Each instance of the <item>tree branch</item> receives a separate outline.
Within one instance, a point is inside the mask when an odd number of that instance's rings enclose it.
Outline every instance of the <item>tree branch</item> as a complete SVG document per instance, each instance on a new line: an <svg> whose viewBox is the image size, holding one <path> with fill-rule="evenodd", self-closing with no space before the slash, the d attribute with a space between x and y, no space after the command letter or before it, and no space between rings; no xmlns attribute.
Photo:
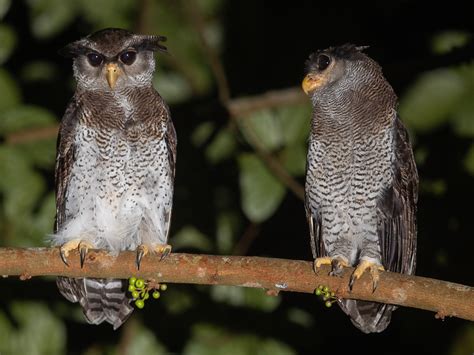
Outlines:
<svg viewBox="0 0 474 355"><path fill-rule="evenodd" d="M313 271L311 262L257 257L217 256L173 253L161 262L157 256L148 255L142 260L141 269L137 270L135 264L135 253L130 251L120 253L116 258L104 251L92 250L87 255L84 268L80 269L78 252L72 252L69 257L69 267L62 262L58 248L39 248L31 249L9 248L0 248L0 275L18 275L24 280L34 276L48 275L74 277L117 278L126 278L137 276L162 282L196 284L241 286L266 289L272 295L282 291L312 293L321 284L326 285L340 298L348 298L387 303L437 312L437 318L451 316L474 321L474 288L454 283L421 277L388 272L382 272L377 290L373 294L371 281L368 275L364 275L354 286L351 292L348 288L349 278L353 268L347 268L341 278L328 276L329 268L323 266L317 276Z"/></svg>

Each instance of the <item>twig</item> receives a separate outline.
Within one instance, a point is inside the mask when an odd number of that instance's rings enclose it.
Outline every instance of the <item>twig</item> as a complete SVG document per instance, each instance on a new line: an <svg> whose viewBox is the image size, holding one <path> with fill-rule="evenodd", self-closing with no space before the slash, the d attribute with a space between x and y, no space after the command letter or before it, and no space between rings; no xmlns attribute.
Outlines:
<svg viewBox="0 0 474 355"><path fill-rule="evenodd" d="M451 316L474 321L474 288L449 282L382 271L377 291L372 292L372 281L366 273L354 286L353 290L349 292L348 285L352 268L345 269L342 277L328 276L329 267L323 266L317 276L313 271L312 262L256 257L219 256L184 254L172 254L163 260L154 255L148 255L143 259L139 272L135 265L135 253L131 251L123 252L116 257L103 251L91 250L87 255L84 268L80 269L79 254L73 251L69 256L69 268L61 261L58 248L39 248L31 249L9 248L0 248L0 275L18 275L24 280L34 276L46 275L76 277L113 278L125 278L137 276L162 282L215 285L226 285L266 289L272 293L283 291L311 293L321 284L326 285L340 298L350 298L398 305L433 311L444 317Z"/></svg>
<svg viewBox="0 0 474 355"><path fill-rule="evenodd" d="M24 130L12 133L6 136L6 143L12 145L25 143L33 141L48 139L56 137L58 133L59 125L53 125L53 126L31 129Z"/></svg>
<svg viewBox="0 0 474 355"><path fill-rule="evenodd" d="M235 246L233 250L232 255L246 255L252 243L258 235L259 233L260 228L258 224L251 222L247 227L239 240Z"/></svg>
<svg viewBox="0 0 474 355"><path fill-rule="evenodd" d="M227 78L222 64L216 51L208 42L205 36L205 22L198 5L195 0L187 0L185 8L187 9L188 18L197 32L202 50L204 51L216 81L220 100L223 105L226 107L230 99L230 91Z"/></svg>
<svg viewBox="0 0 474 355"><path fill-rule="evenodd" d="M228 108L232 115L241 118L249 115L259 110L268 109L302 103L308 103L309 105L308 99L300 88L295 87L285 89L268 91L268 92L259 95L234 99L229 103Z"/></svg>

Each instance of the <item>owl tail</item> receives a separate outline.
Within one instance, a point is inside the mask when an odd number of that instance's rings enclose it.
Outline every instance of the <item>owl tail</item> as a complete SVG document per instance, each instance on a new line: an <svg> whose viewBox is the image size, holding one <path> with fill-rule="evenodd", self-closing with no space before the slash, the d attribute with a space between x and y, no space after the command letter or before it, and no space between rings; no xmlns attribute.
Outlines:
<svg viewBox="0 0 474 355"><path fill-rule="evenodd" d="M128 318L133 310L133 308L130 304L131 299L127 297L126 288L127 284L124 280L116 279L76 279L60 277L57 280L57 285L62 295L71 302L75 303L79 302L83 308L83 312L88 323L93 324L99 324L105 321L113 325L114 330L121 326Z"/></svg>
<svg viewBox="0 0 474 355"><path fill-rule="evenodd" d="M351 300L345 299L338 302L341 308L350 318L353 324L364 333L376 333L384 331L390 323L392 311L394 311L397 307L392 305L356 300Z"/></svg>

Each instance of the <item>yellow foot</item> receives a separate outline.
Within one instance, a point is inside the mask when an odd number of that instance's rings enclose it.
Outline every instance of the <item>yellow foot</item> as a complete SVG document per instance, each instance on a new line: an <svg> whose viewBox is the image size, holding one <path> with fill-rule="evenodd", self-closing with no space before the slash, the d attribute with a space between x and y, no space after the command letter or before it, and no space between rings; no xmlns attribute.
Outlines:
<svg viewBox="0 0 474 355"><path fill-rule="evenodd" d="M343 259L339 257L321 257L314 260L314 271L317 273L320 266L323 265L332 265L332 270L330 273L331 276L340 276L342 271L343 267L349 267L349 264Z"/></svg>
<svg viewBox="0 0 474 355"><path fill-rule="evenodd" d="M372 278L373 286L373 293L376 289L378 284L379 278L379 271L384 271L384 267L382 265L365 260L362 260L358 265L352 274L350 280L349 287L352 291L353 283L357 280L363 275L366 270L369 270Z"/></svg>
<svg viewBox="0 0 474 355"><path fill-rule="evenodd" d="M170 254L172 249L171 245L165 244L156 244L151 247L152 252L153 252L159 255L161 260L166 257ZM136 263L138 269L140 269L140 266L142 258L149 253L150 247L144 244L142 244L137 248Z"/></svg>
<svg viewBox="0 0 474 355"><path fill-rule="evenodd" d="M60 247L60 254L61 258L66 265L69 266L67 259L68 255L69 257L69 252L76 249L80 252L80 263L82 268L84 263L85 257L89 249L93 249L95 246L88 241L77 238L79 239L74 239L67 242Z"/></svg>

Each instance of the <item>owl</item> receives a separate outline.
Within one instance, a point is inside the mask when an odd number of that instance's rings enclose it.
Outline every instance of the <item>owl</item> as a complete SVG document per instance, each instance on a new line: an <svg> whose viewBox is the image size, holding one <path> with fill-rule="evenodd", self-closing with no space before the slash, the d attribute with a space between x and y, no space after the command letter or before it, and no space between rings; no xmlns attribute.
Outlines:
<svg viewBox="0 0 474 355"><path fill-rule="evenodd" d="M305 204L316 271L323 264L331 265L331 275L340 276L344 267L356 267L350 278L349 289L367 271L375 291L381 270L410 274L414 274L416 261L416 209L418 185L418 176L408 134L397 113L397 98L392 88L383 76L381 68L377 63L361 51L365 48L348 44L319 51L310 56L307 62L307 74L301 86L311 100L313 109L308 151L305 190ZM365 333L382 332L388 325L395 306L356 300L345 299L338 302L343 311L348 314L353 324Z"/></svg>
<svg viewBox="0 0 474 355"><path fill-rule="evenodd" d="M152 78L155 68L154 52L158 50L165 52L166 48L160 43L167 38L160 36L137 35L122 29L111 28L99 31L66 46L59 53L73 59L73 70L77 85L76 90L61 121L58 140L55 174L56 188L56 209L55 232L51 239L53 245L60 247L60 255L67 265L70 250L79 250L81 267L89 248L104 249L116 254L124 250L136 250L136 261L138 268L144 255L151 251L165 257L171 252L171 246L167 243L171 217L177 141L168 106L152 85ZM113 279L76 279L60 277L57 281L58 289L68 301L81 303L87 323L99 324L105 321L117 328L129 317L133 309L126 291L127 286L125 280Z"/></svg>

